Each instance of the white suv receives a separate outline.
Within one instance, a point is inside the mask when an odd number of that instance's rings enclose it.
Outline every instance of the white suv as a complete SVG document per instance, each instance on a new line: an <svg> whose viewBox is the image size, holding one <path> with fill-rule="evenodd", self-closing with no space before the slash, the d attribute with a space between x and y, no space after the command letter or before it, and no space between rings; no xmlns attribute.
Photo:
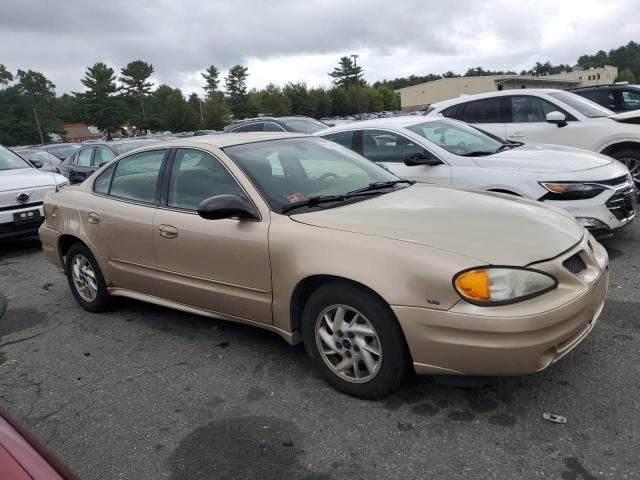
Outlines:
<svg viewBox="0 0 640 480"><path fill-rule="evenodd" d="M601 240L610 236L615 229L625 226L635 217L634 204L635 191L627 168L616 160L587 151L567 147L506 142L462 122L446 119L407 116L350 123L320 131L316 134L347 147L386 168L402 178L451 186L512 194L536 200L565 209Z"/></svg>
<svg viewBox="0 0 640 480"><path fill-rule="evenodd" d="M0 145L0 239L12 238L37 234L38 229L43 220L43 198L48 191L69 184L66 178L56 173L39 171L25 160L10 150Z"/></svg>
<svg viewBox="0 0 640 480"><path fill-rule="evenodd" d="M425 115L453 118L472 124L501 138L517 141L562 145L580 148L611 156L625 163L629 169L637 188L640 188L640 111L635 111L617 114L591 101L573 93L555 89L525 89L523 90L510 90L465 96L433 104L427 110Z"/></svg>

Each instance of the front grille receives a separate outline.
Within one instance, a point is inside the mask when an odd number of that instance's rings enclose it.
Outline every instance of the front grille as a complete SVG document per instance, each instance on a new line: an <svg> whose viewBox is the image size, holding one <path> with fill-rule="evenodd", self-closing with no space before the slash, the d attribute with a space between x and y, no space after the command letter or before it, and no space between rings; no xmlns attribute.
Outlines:
<svg viewBox="0 0 640 480"><path fill-rule="evenodd" d="M630 217L634 214L634 201L635 197L633 187L619 191L610 198L606 203L607 208L609 209L618 220L623 220Z"/></svg>
<svg viewBox="0 0 640 480"><path fill-rule="evenodd" d="M578 275L584 271L587 267L585 263L582 259L579 254L575 254L564 261L563 262L563 266L569 271L575 275Z"/></svg>
<svg viewBox="0 0 640 480"><path fill-rule="evenodd" d="M41 202L35 202L23 204L15 204L10 206L0 207L0 212L5 211L9 211L16 210L33 207L42 206L43 204L42 200Z"/></svg>
<svg viewBox="0 0 640 480"><path fill-rule="evenodd" d="M594 183L603 185L614 186L620 185L626 183L629 179L628 175L624 175L622 176L607 180L596 181L590 182L588 183Z"/></svg>

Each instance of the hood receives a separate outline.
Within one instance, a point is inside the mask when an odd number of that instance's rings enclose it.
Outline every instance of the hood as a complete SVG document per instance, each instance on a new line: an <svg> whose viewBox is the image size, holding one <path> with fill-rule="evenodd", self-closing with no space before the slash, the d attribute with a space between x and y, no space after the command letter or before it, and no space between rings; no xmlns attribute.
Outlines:
<svg viewBox="0 0 640 480"><path fill-rule="evenodd" d="M377 197L340 207L291 216L292 220L309 225L408 242L422 245L477 259L486 264L522 266L554 257L574 246L584 235L585 229L578 225L570 215L558 209L552 209L537 202L496 193L469 191L424 184L418 184Z"/></svg>
<svg viewBox="0 0 640 480"><path fill-rule="evenodd" d="M630 119L639 119L640 117L640 110L629 110L631 111L620 112L622 113L617 113L608 117L614 120L623 122ZM632 123L636 123L638 122L634 122Z"/></svg>
<svg viewBox="0 0 640 480"><path fill-rule="evenodd" d="M610 165L613 161L610 157L579 149L554 145L536 144L527 144L522 146L484 157L473 157L474 161L481 167L544 173L579 172Z"/></svg>
<svg viewBox="0 0 640 480"><path fill-rule="evenodd" d="M34 168L23 168L25 169L4 170L0 171L0 192L18 190L23 190L36 189L42 187L54 187L54 176L57 184L68 183L67 179L61 175L48 172L43 172Z"/></svg>

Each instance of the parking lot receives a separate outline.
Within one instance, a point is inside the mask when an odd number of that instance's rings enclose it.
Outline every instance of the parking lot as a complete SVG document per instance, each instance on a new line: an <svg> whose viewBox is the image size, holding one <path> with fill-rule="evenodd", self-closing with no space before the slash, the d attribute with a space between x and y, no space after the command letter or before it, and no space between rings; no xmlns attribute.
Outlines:
<svg viewBox="0 0 640 480"><path fill-rule="evenodd" d="M213 479L232 478L305 479L388 478L561 479L640 478L637 432L640 428L640 225L637 221L607 244L611 260L611 286L605 310L592 334L561 362L536 376L496 379L471 390L442 385L429 377L417 378L392 398L373 402L354 399L330 389L315 372L302 347L289 347L276 335L246 326L207 319L129 300L119 300L110 314L87 314L73 299L63 275L44 259L37 238L0 245L0 288L9 298L9 310L0 324L0 404L27 426L84 479ZM541 419L544 412L566 416L566 425L552 423Z"/></svg>

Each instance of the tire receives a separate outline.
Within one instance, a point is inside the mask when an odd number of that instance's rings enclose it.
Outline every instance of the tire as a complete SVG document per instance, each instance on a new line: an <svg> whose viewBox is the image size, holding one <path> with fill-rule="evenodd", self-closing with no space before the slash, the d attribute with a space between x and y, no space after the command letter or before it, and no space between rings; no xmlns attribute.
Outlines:
<svg viewBox="0 0 640 480"><path fill-rule="evenodd" d="M640 189L640 150L628 149L624 149L615 152L610 156L625 164L630 171L636 187L638 189Z"/></svg>
<svg viewBox="0 0 640 480"><path fill-rule="evenodd" d="M95 258L89 249L83 243L75 243L69 249L66 255L65 272L72 293L80 305L86 310L95 313L101 312L107 310L110 300L105 281ZM79 268L74 269L75 265Z"/></svg>
<svg viewBox="0 0 640 480"><path fill-rule="evenodd" d="M347 283L335 282L321 287L311 295L304 308L302 315L302 335L306 351L318 368L324 379L333 387L341 392L358 398L373 399L389 395L399 388L412 370L410 358L402 330L389 306L367 290ZM335 321L341 322L341 326L336 326Z"/></svg>

